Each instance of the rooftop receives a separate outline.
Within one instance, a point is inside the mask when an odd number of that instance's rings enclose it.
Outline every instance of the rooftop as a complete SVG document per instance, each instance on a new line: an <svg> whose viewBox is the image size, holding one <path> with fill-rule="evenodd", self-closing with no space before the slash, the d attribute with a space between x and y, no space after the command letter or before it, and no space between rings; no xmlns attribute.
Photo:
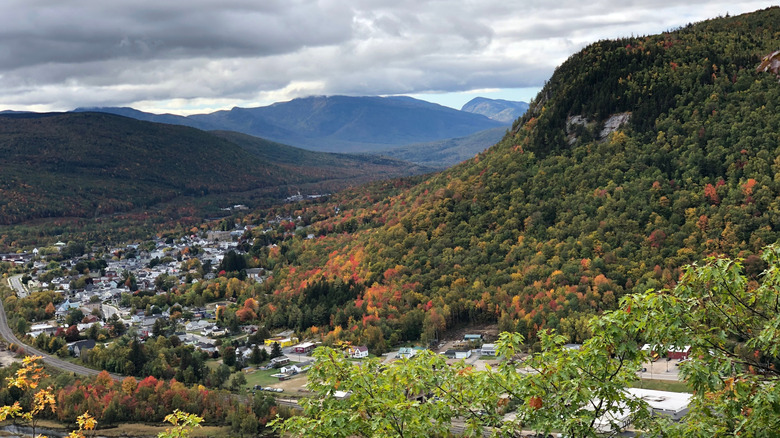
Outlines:
<svg viewBox="0 0 780 438"><path fill-rule="evenodd" d="M635 388L628 388L627 391L632 395L643 400L654 410L659 410L677 412L684 410L688 407L692 394L688 393L681 393Z"/></svg>

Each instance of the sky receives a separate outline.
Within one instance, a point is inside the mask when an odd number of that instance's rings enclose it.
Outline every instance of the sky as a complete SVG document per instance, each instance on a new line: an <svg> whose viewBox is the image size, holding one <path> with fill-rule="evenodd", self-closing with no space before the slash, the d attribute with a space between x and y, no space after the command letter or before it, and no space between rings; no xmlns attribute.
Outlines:
<svg viewBox="0 0 780 438"><path fill-rule="evenodd" d="M458 109L474 96L527 101L533 98L557 65L589 43L602 39L660 33L705 19L748 12L774 5L769 1L688 0L684 2L653 0L512 0L194 0L182 1L134 0L3 0L3 12L0 16L0 110L65 111L79 107L128 106L155 113L194 114L238 107L255 107L312 95L407 95Z"/></svg>

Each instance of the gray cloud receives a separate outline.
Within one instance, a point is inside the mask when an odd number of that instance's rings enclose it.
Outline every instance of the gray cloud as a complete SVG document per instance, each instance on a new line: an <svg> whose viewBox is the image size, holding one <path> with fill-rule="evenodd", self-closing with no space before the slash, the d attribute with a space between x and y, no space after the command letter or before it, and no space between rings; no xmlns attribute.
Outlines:
<svg viewBox="0 0 780 438"><path fill-rule="evenodd" d="M752 0L737 4L721 0L690 0L682 4L662 0L596 0L584 5L578 0L561 0L550 2L479 0L366 0L351 3L341 0L194 0L167 3L159 0L37 0L7 0L0 21L0 109L67 110L78 106L127 105L149 110L159 109L182 113L228 107L258 105L310 94L392 94L466 91L483 88L539 87L557 64L586 44L597 39L658 32L729 12L734 14L769 6L772 2Z"/></svg>

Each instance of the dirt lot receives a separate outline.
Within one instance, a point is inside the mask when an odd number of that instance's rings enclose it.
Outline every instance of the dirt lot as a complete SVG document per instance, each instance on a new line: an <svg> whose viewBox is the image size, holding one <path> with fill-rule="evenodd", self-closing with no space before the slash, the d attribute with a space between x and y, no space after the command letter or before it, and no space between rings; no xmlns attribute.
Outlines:
<svg viewBox="0 0 780 438"><path fill-rule="evenodd" d="M283 395L296 396L302 396L307 394L303 388L307 381L305 373L303 374L299 374L288 380L275 383L268 386L285 389Z"/></svg>
<svg viewBox="0 0 780 438"><path fill-rule="evenodd" d="M0 348L0 366L5 367L10 365L15 362L21 362L21 359L16 358L15 354L9 351L4 344Z"/></svg>

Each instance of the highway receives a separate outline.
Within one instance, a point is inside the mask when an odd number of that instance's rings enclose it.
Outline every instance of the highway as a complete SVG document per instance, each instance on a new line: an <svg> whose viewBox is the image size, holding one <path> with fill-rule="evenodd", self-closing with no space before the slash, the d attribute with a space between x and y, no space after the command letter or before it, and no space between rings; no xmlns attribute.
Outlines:
<svg viewBox="0 0 780 438"><path fill-rule="evenodd" d="M29 355L42 356L43 360L46 364L66 372L70 372L81 375L92 376L99 374L99 371L75 364L65 361L24 344L17 338L9 327L5 310L0 300L0 334L7 342L15 344L24 348L25 354ZM121 381L126 377L116 374L109 374L115 381Z"/></svg>

